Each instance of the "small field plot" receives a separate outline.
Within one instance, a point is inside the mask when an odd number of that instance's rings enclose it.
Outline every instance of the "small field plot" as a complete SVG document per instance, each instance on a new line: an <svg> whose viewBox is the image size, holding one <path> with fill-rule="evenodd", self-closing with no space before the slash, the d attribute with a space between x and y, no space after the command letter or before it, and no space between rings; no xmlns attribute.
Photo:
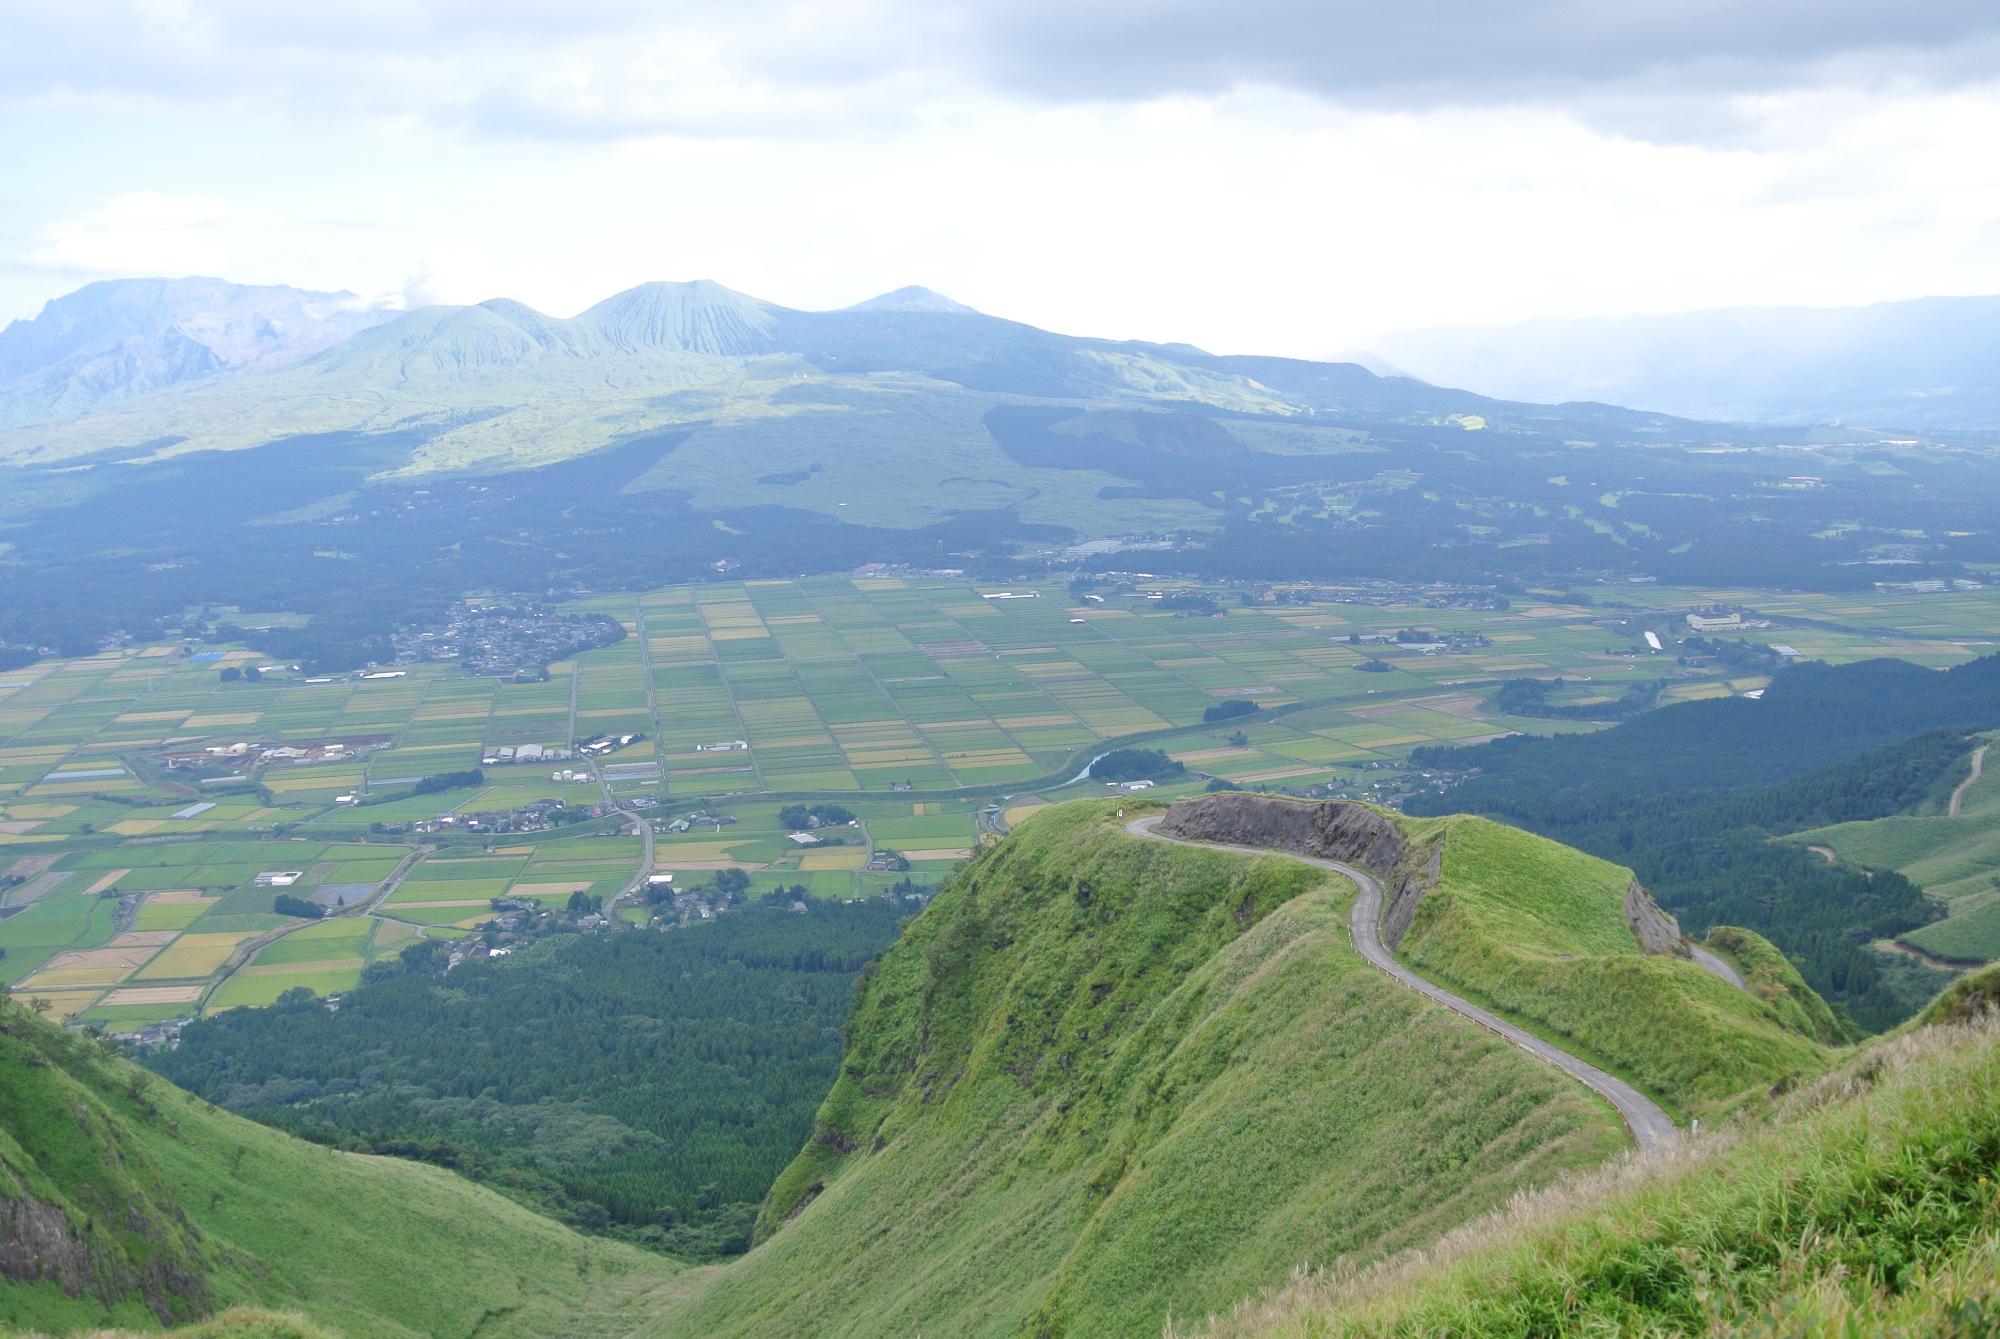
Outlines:
<svg viewBox="0 0 2000 1339"><path fill-rule="evenodd" d="M383 909L383 915L423 927L455 926L468 929L499 914L487 906L475 903L468 905L443 905L421 906L393 905Z"/></svg>
<svg viewBox="0 0 2000 1339"><path fill-rule="evenodd" d="M261 1007L270 1005L289 989L304 988L322 996L351 990L357 983L364 961L356 959L349 962L262 967L250 966L238 970L216 991L209 1004L210 1009L216 1011L239 1007Z"/></svg>
<svg viewBox="0 0 2000 1339"><path fill-rule="evenodd" d="M148 894L137 909L134 928L140 930L177 930L186 929L217 903L218 898L185 891L162 891Z"/></svg>
<svg viewBox="0 0 2000 1339"><path fill-rule="evenodd" d="M338 960L366 957L375 921L359 915L351 915L315 922L284 936L259 951L246 967Z"/></svg>
<svg viewBox="0 0 2000 1339"><path fill-rule="evenodd" d="M255 936L254 930L218 933L183 933L149 961L135 976L135 980L196 980L210 977L221 967L238 945Z"/></svg>
<svg viewBox="0 0 2000 1339"><path fill-rule="evenodd" d="M510 881L506 878L471 878L418 882L405 880L383 905L386 909L426 904L482 905L504 894Z"/></svg>

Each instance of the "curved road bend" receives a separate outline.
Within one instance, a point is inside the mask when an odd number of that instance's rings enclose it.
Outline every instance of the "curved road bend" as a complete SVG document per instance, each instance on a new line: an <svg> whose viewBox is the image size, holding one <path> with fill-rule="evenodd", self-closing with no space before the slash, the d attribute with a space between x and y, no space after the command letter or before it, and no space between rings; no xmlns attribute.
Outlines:
<svg viewBox="0 0 2000 1339"><path fill-rule="evenodd" d="M1354 945L1363 958L1398 981L1439 1004L1497 1034L1532 1055L1557 1067L1607 1100L1626 1123L1641 1150L1678 1140L1680 1131L1661 1108L1629 1084L1420 977L1398 961L1381 942L1378 927L1382 904L1381 884L1366 871L1333 861L1263 848L1190 841L1155 832L1158 816L1129 821L1125 828L1135 836L1255 856L1277 854L1348 877L1357 889L1349 921Z"/></svg>
<svg viewBox="0 0 2000 1339"><path fill-rule="evenodd" d="M1746 981L1737 970L1718 955L1689 941L1688 946L1692 961L1706 970L1739 990L1749 990Z"/></svg>

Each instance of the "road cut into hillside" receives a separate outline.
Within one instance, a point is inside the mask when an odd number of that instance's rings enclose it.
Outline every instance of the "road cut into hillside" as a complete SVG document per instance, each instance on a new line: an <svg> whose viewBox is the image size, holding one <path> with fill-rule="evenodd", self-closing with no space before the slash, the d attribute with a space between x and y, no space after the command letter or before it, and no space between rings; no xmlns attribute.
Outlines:
<svg viewBox="0 0 2000 1339"><path fill-rule="evenodd" d="M1681 1133L1664 1110L1628 1083L1419 976L1397 960L1381 941L1379 926L1383 901L1382 887L1374 875L1352 865L1280 850L1197 841L1170 836L1155 829L1163 814L1128 821L1126 830L1139 837L1254 856L1277 855L1342 875L1352 881L1357 890L1349 920L1354 945L1364 959L1403 984L1561 1070L1604 1098L1618 1112L1642 1150L1674 1143Z"/></svg>

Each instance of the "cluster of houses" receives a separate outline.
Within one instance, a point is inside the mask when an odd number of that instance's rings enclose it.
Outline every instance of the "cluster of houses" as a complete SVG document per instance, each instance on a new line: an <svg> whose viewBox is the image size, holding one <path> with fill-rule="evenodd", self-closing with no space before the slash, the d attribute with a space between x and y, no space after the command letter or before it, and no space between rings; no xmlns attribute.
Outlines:
<svg viewBox="0 0 2000 1339"><path fill-rule="evenodd" d="M481 607L460 604L438 625L393 634L397 663L455 662L474 675L529 680L546 677L546 666L575 654L620 640L626 634L619 621L603 614L557 614L535 606Z"/></svg>
<svg viewBox="0 0 2000 1339"><path fill-rule="evenodd" d="M371 831L392 835L415 834L483 833L488 834L526 833L549 831L571 823L604 816L613 811L602 803L573 807L554 797L536 800L514 809L460 813L446 812L427 819L370 824Z"/></svg>
<svg viewBox="0 0 2000 1339"><path fill-rule="evenodd" d="M1493 644L1490 638L1480 633L1411 628L1390 633L1350 634L1346 642L1351 645L1393 645L1402 650L1428 656L1468 654L1475 650L1487 648Z"/></svg>

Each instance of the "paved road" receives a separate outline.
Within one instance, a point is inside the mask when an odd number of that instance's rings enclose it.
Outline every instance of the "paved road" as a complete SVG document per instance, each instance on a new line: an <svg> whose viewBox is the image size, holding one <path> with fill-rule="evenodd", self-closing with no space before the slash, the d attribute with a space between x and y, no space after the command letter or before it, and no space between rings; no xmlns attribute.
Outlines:
<svg viewBox="0 0 2000 1339"><path fill-rule="evenodd" d="M1988 746L1982 745L1972 753L1970 772L1967 778L1956 787L1950 797L1947 816L1953 818L1961 817L1963 797L1968 789L1980 779Z"/></svg>
<svg viewBox="0 0 2000 1339"><path fill-rule="evenodd" d="M193 1013L198 1017L204 1013L208 1003L228 980L260 951L281 938L318 922L314 920L298 920L236 945L223 964L211 977L194 1003ZM366 898L349 906L328 910L324 918L372 914L399 886L416 862L436 848L426 845L410 850L382 883Z"/></svg>
<svg viewBox="0 0 2000 1339"><path fill-rule="evenodd" d="M620 810L610 784L597 760L593 759L591 765L593 776L599 788L602 801L607 808L631 818L642 841L642 855L639 867L619 896L644 890L655 866L655 830L652 818L637 816Z"/></svg>
<svg viewBox="0 0 2000 1339"><path fill-rule="evenodd" d="M1625 1082L1420 977L1398 961L1381 942L1378 927L1382 904L1381 884L1366 871L1334 861L1259 848L1189 841L1154 831L1158 816L1129 821L1126 829L1136 836L1251 855L1280 854L1348 877L1357 889L1349 922L1356 950L1369 962L1415 991L1497 1034L1536 1057L1555 1066L1605 1098L1626 1123L1641 1150L1675 1142L1681 1134L1670 1118L1659 1106Z"/></svg>
<svg viewBox="0 0 2000 1339"><path fill-rule="evenodd" d="M1747 983L1737 970L1716 954L1690 942L1688 946L1693 961L1711 973L1740 990L1747 990Z"/></svg>

